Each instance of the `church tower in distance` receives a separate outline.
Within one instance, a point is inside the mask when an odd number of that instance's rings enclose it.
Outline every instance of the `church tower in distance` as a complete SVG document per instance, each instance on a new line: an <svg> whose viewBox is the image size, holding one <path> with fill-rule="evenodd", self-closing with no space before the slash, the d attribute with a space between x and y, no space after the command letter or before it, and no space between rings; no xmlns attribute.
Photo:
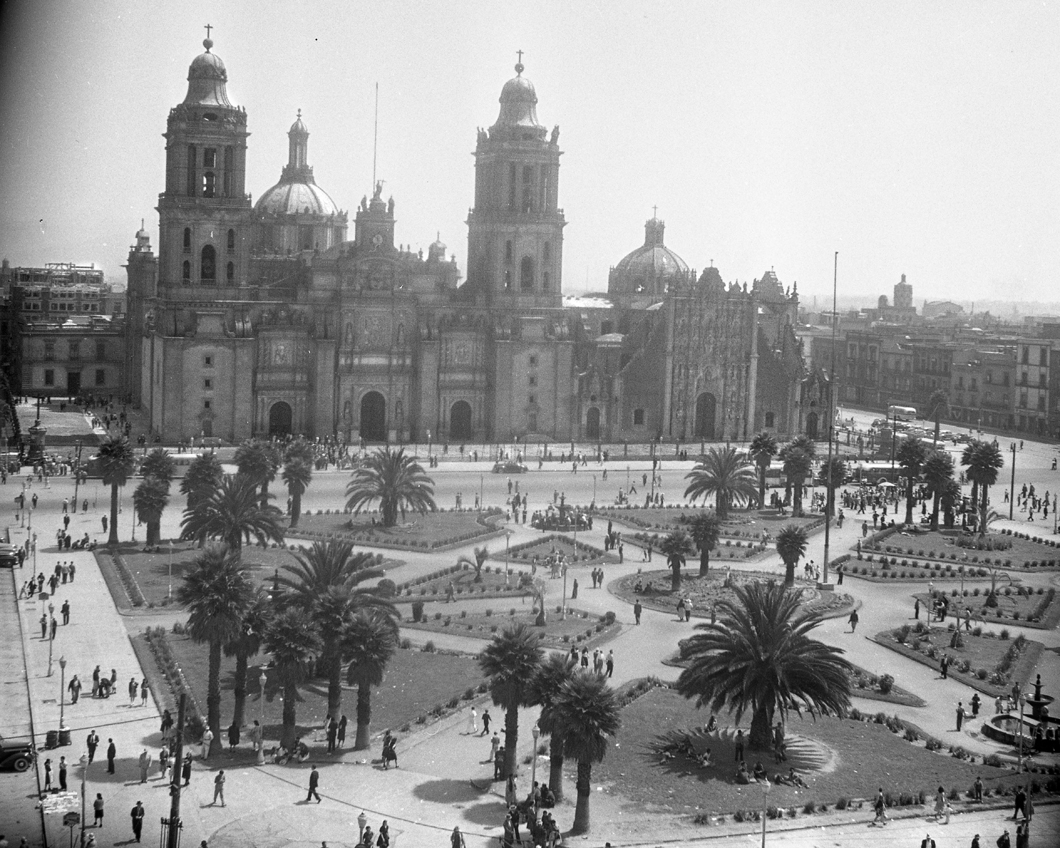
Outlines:
<svg viewBox="0 0 1060 848"><path fill-rule="evenodd" d="M517 75L505 84L500 95L500 111L496 123L487 130L479 129L475 155L475 205L468 216L468 290L484 296L488 303L516 308L561 307L562 240L565 223L563 211L557 207L559 166L558 126L549 133L536 116L537 97L533 84L521 74L525 68L520 61L515 67Z"/></svg>

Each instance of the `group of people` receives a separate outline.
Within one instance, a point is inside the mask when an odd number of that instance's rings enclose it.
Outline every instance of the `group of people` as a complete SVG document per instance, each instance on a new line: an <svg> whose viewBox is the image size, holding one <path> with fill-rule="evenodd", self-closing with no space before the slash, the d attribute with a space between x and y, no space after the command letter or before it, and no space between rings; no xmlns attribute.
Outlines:
<svg viewBox="0 0 1060 848"><path fill-rule="evenodd" d="M542 848L553 848L560 841L561 835L558 825L549 811L555 804L555 795L547 785L535 782L531 790L521 803L518 799L518 791L514 775L507 778L505 790L505 799L507 810L503 823L503 832L501 838L503 848L513 848L517 843L522 844L521 825L525 825L533 845Z"/></svg>
<svg viewBox="0 0 1060 848"><path fill-rule="evenodd" d="M596 648L592 653L591 666L594 673L609 678L613 676L614 664L614 653L612 648L605 655L602 649ZM582 647L580 653L578 647L572 645L569 655L569 661L571 665L577 665L586 670L590 668L590 659L587 647Z"/></svg>

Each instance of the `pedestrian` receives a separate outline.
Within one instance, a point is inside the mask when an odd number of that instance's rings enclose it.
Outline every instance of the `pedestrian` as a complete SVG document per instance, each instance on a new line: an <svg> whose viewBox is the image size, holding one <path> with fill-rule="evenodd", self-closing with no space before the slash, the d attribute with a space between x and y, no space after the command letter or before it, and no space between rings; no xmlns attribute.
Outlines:
<svg viewBox="0 0 1060 848"><path fill-rule="evenodd" d="M77 704L82 685L79 679L78 675L74 675L68 685L68 689L71 694L71 704Z"/></svg>
<svg viewBox="0 0 1060 848"><path fill-rule="evenodd" d="M132 827L136 842L140 842L141 838L143 823L145 812L143 806L142 801L138 801L131 811Z"/></svg>
<svg viewBox="0 0 1060 848"><path fill-rule="evenodd" d="M139 686L134 676L129 680L128 688L130 707L134 707L136 704Z"/></svg>
<svg viewBox="0 0 1060 848"><path fill-rule="evenodd" d="M949 806L947 803L944 787L940 785L937 790L935 798L934 815L937 820L945 815L945 823L949 824Z"/></svg>
<svg viewBox="0 0 1060 848"><path fill-rule="evenodd" d="M573 585L571 595L571 600L577 599L578 587L578 581L576 577L573 581ZM595 584L595 576L594 578L594 586Z"/></svg>
<svg viewBox="0 0 1060 848"><path fill-rule="evenodd" d="M64 756L61 756L58 766L58 773L59 787L60 791L65 792L67 789L67 763Z"/></svg>
<svg viewBox="0 0 1060 848"><path fill-rule="evenodd" d="M735 753L734 760L738 763L744 759L744 735L742 729L737 731L737 734L735 738Z"/></svg>
<svg viewBox="0 0 1060 848"><path fill-rule="evenodd" d="M859 620L857 609L853 609L849 617L848 621L851 627L851 633L854 633Z"/></svg>
<svg viewBox="0 0 1060 848"><path fill-rule="evenodd" d="M169 710L165 709L162 717L160 729L161 731L163 741L168 741L170 733L174 723L172 716Z"/></svg>
<svg viewBox="0 0 1060 848"><path fill-rule="evenodd" d="M53 615L50 619L50 637L52 641L56 638L58 626L58 621Z"/></svg>
<svg viewBox="0 0 1060 848"><path fill-rule="evenodd" d="M1022 812L1023 818L1027 818L1027 795L1023 786L1017 787L1014 799L1014 811L1013 820L1016 820Z"/></svg>
<svg viewBox="0 0 1060 848"><path fill-rule="evenodd" d="M148 779L148 773L152 758L146 748L144 748L138 758L138 763L140 771L140 783L146 783Z"/></svg>
<svg viewBox="0 0 1060 848"><path fill-rule="evenodd" d="M319 778L319 773L315 764L311 766L311 772L309 778L308 792L306 800L307 804L314 796L319 804L321 802L321 798L318 792Z"/></svg>
<svg viewBox="0 0 1060 848"><path fill-rule="evenodd" d="M943 654L940 660L941 675L942 679L947 679L948 675L949 657L945 654Z"/></svg>
<svg viewBox="0 0 1060 848"><path fill-rule="evenodd" d="M111 774L115 774L115 769L116 747L112 738L109 738L107 751L108 773Z"/></svg>
<svg viewBox="0 0 1060 848"><path fill-rule="evenodd" d="M240 727L234 720L228 729L228 739L230 752L236 749L240 739Z"/></svg>
<svg viewBox="0 0 1060 848"><path fill-rule="evenodd" d="M222 808L225 806L224 794L224 785L226 779L224 769L220 769L214 779L214 794L212 804L216 804L218 798L220 799Z"/></svg>
<svg viewBox="0 0 1060 848"><path fill-rule="evenodd" d="M606 677L611 678L613 674L614 665L614 661L613 650L609 650L606 660Z"/></svg>
<svg viewBox="0 0 1060 848"><path fill-rule="evenodd" d="M886 804L886 800L881 786L874 802L875 817L872 824L887 825Z"/></svg>
<svg viewBox="0 0 1060 848"><path fill-rule="evenodd" d="M201 742L201 756L203 760L207 760L209 756L211 744L215 736L209 726L206 726L203 732Z"/></svg>
<svg viewBox="0 0 1060 848"><path fill-rule="evenodd" d="M492 720L488 709L484 709L482 717L482 723L483 727L482 736L486 736L489 735L490 729L490 724Z"/></svg>
<svg viewBox="0 0 1060 848"><path fill-rule="evenodd" d="M982 802L983 794L983 784L981 776L977 775L976 779L973 785L973 794L975 802Z"/></svg>
<svg viewBox="0 0 1060 848"><path fill-rule="evenodd" d="M191 756L186 756L183 760L181 772L182 786L184 787L188 787L190 783L190 779L192 771L192 760Z"/></svg>
<svg viewBox="0 0 1060 848"><path fill-rule="evenodd" d="M956 730L960 732L965 716L965 710L962 702L958 702L956 713Z"/></svg>
<svg viewBox="0 0 1060 848"><path fill-rule="evenodd" d="M936 848L936 844L935 840L930 837L930 834L926 834L925 838L921 841L921 848Z"/></svg>
<svg viewBox="0 0 1060 848"><path fill-rule="evenodd" d="M44 791L48 792L52 790L52 762L50 758L45 760L44 767L45 776L44 779Z"/></svg>
<svg viewBox="0 0 1060 848"><path fill-rule="evenodd" d="M468 723L466 732L467 734L474 735L477 731L477 712L475 707L471 707L469 712Z"/></svg>
<svg viewBox="0 0 1060 848"><path fill-rule="evenodd" d="M494 757L494 780L498 780L503 779L504 771L504 752L499 747L495 750ZM494 737L498 742L499 746L499 739L495 732Z"/></svg>
<svg viewBox="0 0 1060 848"><path fill-rule="evenodd" d="M160 776L163 780L166 778L169 768L170 762L170 755L168 747L164 742L159 754Z"/></svg>
<svg viewBox="0 0 1060 848"><path fill-rule="evenodd" d="M90 733L87 738L88 763L92 763L93 761L96 749L99 743L99 737L94 728Z"/></svg>
<svg viewBox="0 0 1060 848"><path fill-rule="evenodd" d="M494 732L490 742L491 748L491 759L495 764L497 761L497 755L500 749L500 739L497 731ZM495 772L495 780L497 776Z"/></svg>
<svg viewBox="0 0 1060 848"><path fill-rule="evenodd" d="M340 748L344 745L346 732L348 721L347 717L343 714L340 719L337 732L337 743Z"/></svg>
<svg viewBox="0 0 1060 848"><path fill-rule="evenodd" d="M108 518L105 514L101 516L102 532L106 534L108 527Z"/></svg>
<svg viewBox="0 0 1060 848"><path fill-rule="evenodd" d="M93 685L92 686L92 697L95 698L99 695L100 675L100 667L98 664L93 671L92 678Z"/></svg>
<svg viewBox="0 0 1060 848"><path fill-rule="evenodd" d="M61 608L61 612L64 626L69 624L70 616L70 607L69 600L65 600Z"/></svg>
<svg viewBox="0 0 1060 848"><path fill-rule="evenodd" d="M996 843L999 848L1011 848L1011 843L1008 830L1006 829L1003 833L998 839Z"/></svg>
<svg viewBox="0 0 1060 848"><path fill-rule="evenodd" d="M978 693L974 693L970 701L972 709L972 717L975 718L978 716L979 709L981 702L981 700Z"/></svg>
<svg viewBox="0 0 1060 848"><path fill-rule="evenodd" d="M150 688L147 679L143 678L140 685L141 706L146 706L150 695Z"/></svg>
<svg viewBox="0 0 1060 848"><path fill-rule="evenodd" d="M980 848L980 834L976 833L973 838L971 844L971 848Z"/></svg>
<svg viewBox="0 0 1060 848"><path fill-rule="evenodd" d="M104 801L101 793L97 793L95 800L93 801L94 821L94 827L101 828L103 827L104 817Z"/></svg>
<svg viewBox="0 0 1060 848"><path fill-rule="evenodd" d="M454 827L454 829L450 839L451 843L451 848L466 848L464 838L458 827Z"/></svg>
<svg viewBox="0 0 1060 848"><path fill-rule="evenodd" d="M47 638L47 628L48 622L46 613L42 613L39 621L41 629L41 639L43 640Z"/></svg>
<svg viewBox="0 0 1060 848"><path fill-rule="evenodd" d="M376 848L389 848L390 842L388 821L384 820L380 826L378 837L376 843Z"/></svg>
<svg viewBox="0 0 1060 848"><path fill-rule="evenodd" d="M635 620L636 625L638 625L642 622L640 621L643 608L641 603L638 599L634 604L633 609Z"/></svg>

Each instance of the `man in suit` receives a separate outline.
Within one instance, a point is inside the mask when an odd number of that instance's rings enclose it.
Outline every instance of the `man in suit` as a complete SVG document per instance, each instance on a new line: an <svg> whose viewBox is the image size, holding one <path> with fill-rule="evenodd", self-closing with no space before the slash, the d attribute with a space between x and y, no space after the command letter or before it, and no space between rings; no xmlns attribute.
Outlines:
<svg viewBox="0 0 1060 848"><path fill-rule="evenodd" d="M141 838L143 823L145 812L142 801L138 801L131 811L131 815L132 827L136 842L140 842Z"/></svg>
<svg viewBox="0 0 1060 848"><path fill-rule="evenodd" d="M115 774L115 769L116 747L112 738L108 740L107 756L108 766L108 774Z"/></svg>
<svg viewBox="0 0 1060 848"><path fill-rule="evenodd" d="M307 802L315 797L318 803L322 802L318 791L319 777L319 773L314 763L310 774L308 790L306 801Z"/></svg>
<svg viewBox="0 0 1060 848"><path fill-rule="evenodd" d="M99 743L99 737L95 730L92 730L87 738L88 762L92 764L96 749Z"/></svg>
<svg viewBox="0 0 1060 848"><path fill-rule="evenodd" d="M925 838L921 841L921 848L936 848L936 844L934 840L930 837L930 834L926 834Z"/></svg>

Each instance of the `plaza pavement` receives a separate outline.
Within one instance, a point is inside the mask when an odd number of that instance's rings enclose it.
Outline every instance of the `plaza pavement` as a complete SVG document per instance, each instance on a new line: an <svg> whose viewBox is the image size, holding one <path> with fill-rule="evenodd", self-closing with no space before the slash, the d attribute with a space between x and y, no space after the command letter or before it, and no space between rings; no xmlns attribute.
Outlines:
<svg viewBox="0 0 1060 848"><path fill-rule="evenodd" d="M489 844L499 832L503 804L488 787L487 740L465 736L466 711L461 711L400 739L401 769L384 772L360 751L320 757L323 804L303 804L309 765L256 767L224 754L202 767L198 761L182 805L186 846L207 839L211 846L355 844L357 815L363 810L374 828L387 817L397 845L442 845L455 823L464 831L468 848ZM88 799L102 791L107 805L107 827L95 835L99 844L119 844L131 838L127 810L140 798L148 809L145 841L156 841L158 817L168 813L168 796L154 764L148 788L140 786L135 760L145 744L155 757L160 743L156 706L129 708L125 687L130 676L143 677L128 637L148 626L172 624L174 612L118 615L91 553L58 552L48 542L61 519L61 499L73 495L71 478L53 478L47 488L32 484L41 497L34 519L39 544L37 568L48 574L58 558L77 563L76 583L60 586L55 609L68 596L74 608L70 626L60 626L54 649L52 677L47 676L47 642L39 639L40 602L21 601L33 717L38 734L58 725L58 655L68 659L67 672L90 682L93 665L118 671L118 692L109 700L83 699L65 710L74 743L46 755L77 761L89 729L96 728L103 742L88 776ZM821 638L846 649L851 660L875 673L892 672L898 684L925 698L928 706L916 709L856 699L860 709L898 714L935 736L977 752L998 751L998 746L980 736L974 721L960 735L952 728L956 701L969 699L972 690L874 644L868 637L911 617L913 584L873 583L848 576L841 589L861 602L859 633L851 634L845 618L831 620L820 628ZM599 614L614 609L624 626L606 645L616 653L615 684L651 674L672 681L678 670L660 663L692 629L671 614L645 609L640 628L633 625L631 610L605 589L591 590L586 565L571 569L581 585L575 607ZM885 829L866 829L864 815L834 813L827 817L797 820L781 835L770 834L770 841L794 845L830 845L921 838L922 815L899 821ZM679 824L653 826L643 839L611 838L608 818L622 813L603 796L594 797L594 829L584 844L717 840L734 845L759 838L755 826L733 824L692 830ZM433 471L441 503L457 491L471 492L477 476L488 503L504 502L504 479L488 474L489 462L443 464ZM563 486L570 502L589 503L591 475L548 470L523 476L523 490L532 489L530 512L550 501L553 489ZM931 826L940 848L958 836L967 844L966 822L986 837L1001 819L997 812L956 816L949 826ZM316 475L305 500L307 509L334 507L348 474L327 471ZM398 582L455 561L458 550L435 554L400 554L407 563L387 575ZM1057 632L1027 631L1027 635L1048 645L1039 666L1048 691L1055 691L1060 669ZM402 633L418 645L430 638L440 648L478 652L484 642L455 635L406 630ZM107 507L106 491L91 495L92 510L73 517L70 532L76 538L86 531L101 539L99 516ZM608 583L640 568L664 569L664 562L642 563L635 545L627 544L625 563L606 566ZM831 556L839 556L860 537L860 522L851 520L832 534ZM665 463L667 503L679 501L686 464ZM225 808L211 806L213 770L228 763ZM1056 833L1056 807L1039 807L1033 844L1056 844L1040 840L1047 827ZM520 761L530 751L533 710L522 710L520 726ZM180 517L178 494L163 520L163 538L177 534ZM118 774L106 776L104 749L108 736L118 744ZM68 836L57 816L46 816L50 845ZM773 555L760 562L732 567L782 572L778 557ZM513 544L539 534L521 525L511 525ZM126 508L120 523L122 539L129 537L132 509ZM557 604L561 581L548 581L550 608ZM1049 575L1025 575L1025 582L1058 585ZM498 598L462 602L461 607L496 606ZM5 491L15 494L23 478L11 478ZM70 785L76 790L81 767L70 769ZM598 545L604 531L599 527L585 540ZM808 556L821 560L819 534ZM567 826L572 810L566 806L556 815ZM26 531L13 526L11 536L17 543ZM375 716L374 728L385 728L385 716ZM648 463L629 463L636 472L648 469ZM0 709L12 708L0 689ZM122 495L127 505L134 483ZM530 779L525 766L520 786Z"/></svg>

